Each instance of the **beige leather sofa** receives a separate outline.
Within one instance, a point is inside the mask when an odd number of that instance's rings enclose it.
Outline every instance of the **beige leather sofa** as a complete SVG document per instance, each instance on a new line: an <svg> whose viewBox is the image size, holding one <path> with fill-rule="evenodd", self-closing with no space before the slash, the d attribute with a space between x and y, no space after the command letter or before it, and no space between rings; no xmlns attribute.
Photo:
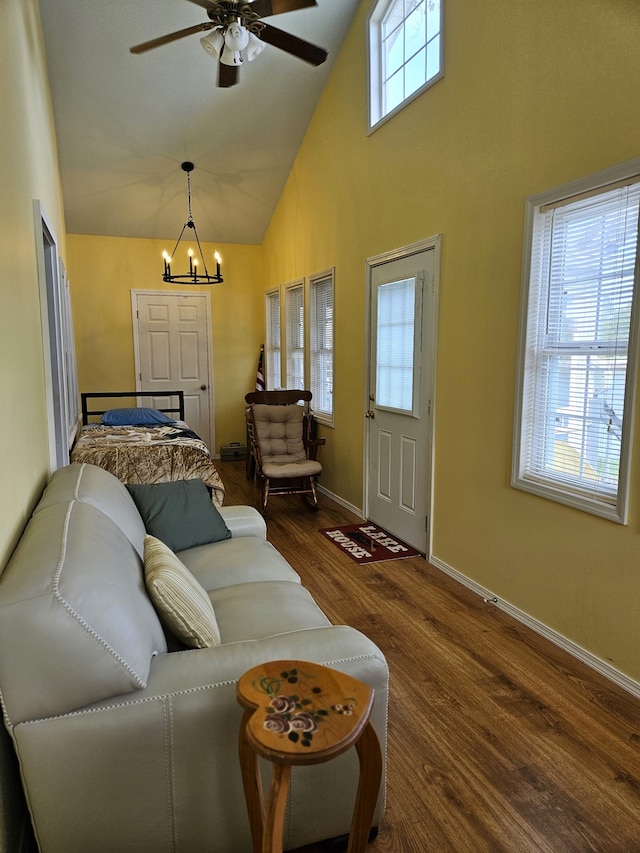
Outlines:
<svg viewBox="0 0 640 853"><path fill-rule="evenodd" d="M238 762L237 741L241 712L235 697L236 682L245 670L267 659L302 659L330 665L370 684L377 691L372 718L385 755L388 672L383 654L367 637L347 626L332 626L300 582L299 576L266 540L263 518L252 507L223 507L222 514L233 537L180 552L180 558L210 593L222 640L216 647L186 649L167 636L146 591L143 576L144 525L128 490L108 472L90 465L72 465L55 472L0 583L0 687L5 724L13 740L37 840L42 853L209 853L249 853L251 846ZM348 833L358 774L357 755L354 750L321 766L294 768L285 827L285 849ZM385 792L381 790L375 822L382 818Z"/></svg>

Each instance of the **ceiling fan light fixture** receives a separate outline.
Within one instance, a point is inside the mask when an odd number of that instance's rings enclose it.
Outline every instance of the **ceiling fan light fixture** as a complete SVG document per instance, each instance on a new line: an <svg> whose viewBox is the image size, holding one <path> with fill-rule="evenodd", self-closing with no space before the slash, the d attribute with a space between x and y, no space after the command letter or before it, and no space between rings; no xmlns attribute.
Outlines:
<svg viewBox="0 0 640 853"><path fill-rule="evenodd" d="M219 30L215 30L207 36L201 38L200 42L205 52L215 59L218 60L225 44L223 35Z"/></svg>
<svg viewBox="0 0 640 853"><path fill-rule="evenodd" d="M238 51L233 51L228 49L225 44L225 48L220 58L220 62L225 65L232 66L238 66L242 64L243 60L241 53Z"/></svg>
<svg viewBox="0 0 640 853"><path fill-rule="evenodd" d="M250 32L249 37L248 45L245 51L246 58L250 63L253 59L264 51L265 45L257 36Z"/></svg>
<svg viewBox="0 0 640 853"><path fill-rule="evenodd" d="M249 33L247 29L238 22L233 22L228 26L224 35L224 39L225 47L233 51L240 51L246 48L249 43Z"/></svg>
<svg viewBox="0 0 640 853"><path fill-rule="evenodd" d="M247 29L236 20L228 26L224 32L224 48L220 57L220 62L228 66L238 66L242 64L243 60L242 51L249 45L249 33Z"/></svg>

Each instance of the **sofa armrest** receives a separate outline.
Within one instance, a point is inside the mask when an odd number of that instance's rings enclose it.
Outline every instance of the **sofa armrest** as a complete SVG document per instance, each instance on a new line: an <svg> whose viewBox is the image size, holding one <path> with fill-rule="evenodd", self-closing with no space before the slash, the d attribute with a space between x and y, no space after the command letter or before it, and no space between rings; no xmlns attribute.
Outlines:
<svg viewBox="0 0 640 853"><path fill-rule="evenodd" d="M266 538L266 524L261 514L253 507L239 505L241 506L224 506L218 509L221 515L234 538L250 536L265 540Z"/></svg>
<svg viewBox="0 0 640 853"><path fill-rule="evenodd" d="M147 687L134 694L137 701L159 695L177 694L217 683L236 682L245 671L266 660L295 658L335 667L378 688L387 690L388 668L383 654L375 643L355 628L342 625L330 625L285 632L262 639L235 642L204 649L191 649L157 655L153 658Z"/></svg>
<svg viewBox="0 0 640 853"><path fill-rule="evenodd" d="M300 659L326 664L362 680L377 690L371 717L385 758L386 746L388 670L382 652L362 634L345 626L329 626L285 633L264 639L159 655L153 661L148 686L135 693L118 696L69 714L18 725L12 731L28 786L29 802L35 816L36 832L41 849L78 853L134 850L138 853L212 850L239 853L252 849L238 755L238 734L243 712L236 698L236 681L247 669L265 660ZM292 816L286 829L285 848L291 849L348 833L359 776L357 751L350 750L326 764L294 769ZM385 793L383 784L374 820L378 825L383 815ZM268 784L269 764L264 764L264 785Z"/></svg>

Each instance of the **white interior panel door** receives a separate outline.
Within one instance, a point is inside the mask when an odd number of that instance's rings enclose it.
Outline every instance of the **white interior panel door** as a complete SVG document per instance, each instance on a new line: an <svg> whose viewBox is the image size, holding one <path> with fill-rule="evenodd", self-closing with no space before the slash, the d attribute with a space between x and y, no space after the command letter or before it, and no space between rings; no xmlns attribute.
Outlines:
<svg viewBox="0 0 640 853"><path fill-rule="evenodd" d="M431 403L432 363L430 340L434 259L434 251L430 249L374 265L370 269L371 298L369 407L366 416L368 420L367 502L367 518L426 554L431 480L430 459L431 437Z"/></svg>
<svg viewBox="0 0 640 853"><path fill-rule="evenodd" d="M211 449L215 446L213 431L213 396L211 384L211 332L209 295L205 293L193 294L134 292L134 325L137 329L136 364L139 390L157 392L156 405L166 404L168 400L162 393L172 390L183 390L185 402L185 420Z"/></svg>

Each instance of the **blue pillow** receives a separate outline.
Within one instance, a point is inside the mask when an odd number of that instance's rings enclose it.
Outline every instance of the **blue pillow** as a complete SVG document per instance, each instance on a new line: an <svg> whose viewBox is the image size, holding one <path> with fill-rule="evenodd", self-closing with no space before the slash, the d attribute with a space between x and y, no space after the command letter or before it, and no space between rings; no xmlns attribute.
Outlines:
<svg viewBox="0 0 640 853"><path fill-rule="evenodd" d="M153 408L140 407L138 408L121 408L109 410L103 414L101 420L103 424L114 426L122 426L175 424L174 420L158 410Z"/></svg>

